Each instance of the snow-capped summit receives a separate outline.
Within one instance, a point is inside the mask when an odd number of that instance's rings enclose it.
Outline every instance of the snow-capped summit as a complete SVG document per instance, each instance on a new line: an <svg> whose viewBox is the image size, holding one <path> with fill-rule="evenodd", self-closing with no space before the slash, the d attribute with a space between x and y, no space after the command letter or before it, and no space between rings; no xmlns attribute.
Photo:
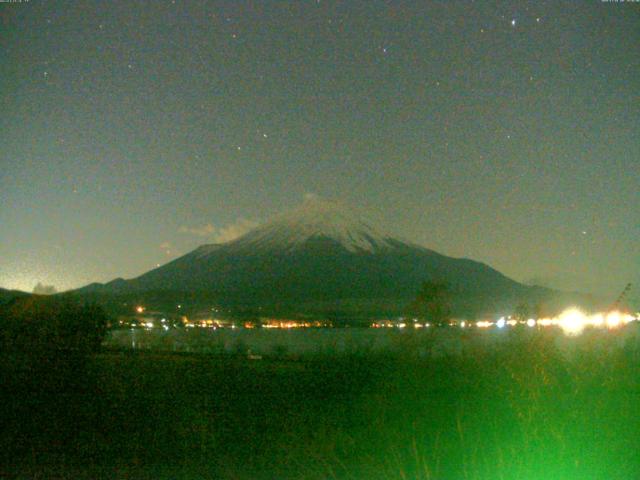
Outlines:
<svg viewBox="0 0 640 480"><path fill-rule="evenodd" d="M165 295L186 295L190 298L201 298L203 302L221 302L264 314L268 312L293 312L318 315L378 315L384 312L398 314L412 301L419 286L426 280L435 279L448 282L459 297L458 311L467 315L474 311L500 310L525 298L538 299L541 291L517 283L484 264L465 259L447 257L424 247L393 237L375 226L353 210L339 203L316 198L308 198L302 205L227 243L204 245L166 264L130 280L121 280L104 285L89 286L85 291L123 295L128 293L137 297L146 293L172 292Z"/></svg>
<svg viewBox="0 0 640 480"><path fill-rule="evenodd" d="M239 249L252 249L256 251L274 250L287 251L294 250L312 239L327 239L336 242L350 252L373 252L392 248L391 237L375 227L368 221L349 208L339 203L314 197L305 198L304 203L296 209L280 215L263 225L258 227L233 242L228 246Z"/></svg>

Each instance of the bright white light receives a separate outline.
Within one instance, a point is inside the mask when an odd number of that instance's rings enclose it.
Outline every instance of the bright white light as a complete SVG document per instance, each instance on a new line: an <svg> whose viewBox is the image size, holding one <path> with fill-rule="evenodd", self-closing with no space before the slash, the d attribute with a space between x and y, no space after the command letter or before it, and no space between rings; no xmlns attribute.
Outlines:
<svg viewBox="0 0 640 480"><path fill-rule="evenodd" d="M587 315L575 308L571 308L561 313L559 317L548 319L540 319L537 323L542 326L555 325L559 325L567 335L576 335L581 333L586 326L597 327L601 327L605 326L610 329L618 328L634 320L632 315L626 314L616 311L608 312L606 315L602 313L596 313L591 315Z"/></svg>
<svg viewBox="0 0 640 480"><path fill-rule="evenodd" d="M466 326L466 322L464 321L463 321L460 323L460 327L463 328L467 327Z"/></svg>
<svg viewBox="0 0 640 480"><path fill-rule="evenodd" d="M504 328L506 324L505 318L503 317L502 317L496 322L496 326L499 328Z"/></svg>
<svg viewBox="0 0 640 480"><path fill-rule="evenodd" d="M585 327L587 318L584 313L579 310L574 308L563 311L559 318L559 325L567 335L577 335L581 333Z"/></svg>
<svg viewBox="0 0 640 480"><path fill-rule="evenodd" d="M536 320L532 318L531 318L526 321L528 327L535 327L536 324Z"/></svg>
<svg viewBox="0 0 640 480"><path fill-rule="evenodd" d="M605 321L604 316L603 314L599 313L594 315L591 318L591 324L594 326L599 327L603 326Z"/></svg>
<svg viewBox="0 0 640 480"><path fill-rule="evenodd" d="M609 328L614 328L619 326L623 321L622 317L620 313L621 312L614 311L613 312L609 312L606 317L606 326Z"/></svg>

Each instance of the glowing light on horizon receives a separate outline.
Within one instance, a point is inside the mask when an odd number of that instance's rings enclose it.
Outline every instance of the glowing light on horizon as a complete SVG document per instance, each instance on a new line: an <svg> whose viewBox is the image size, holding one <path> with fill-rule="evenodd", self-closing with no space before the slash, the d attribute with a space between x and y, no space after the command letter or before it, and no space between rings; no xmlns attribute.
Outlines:
<svg viewBox="0 0 640 480"><path fill-rule="evenodd" d="M571 336L581 334L586 327L597 328L605 327L610 330L622 327L631 322L636 321L640 321L640 313L633 314L625 313L618 311L612 311L605 313L600 312L591 314L587 314L575 307L570 307L555 317L537 318L531 318L519 321L509 317L502 317L495 321L483 320L475 322L475 327L486 329L494 326L499 329L503 329L508 326L525 325L531 328L538 326L543 327L557 326L562 329L564 333Z"/></svg>
<svg viewBox="0 0 640 480"><path fill-rule="evenodd" d="M609 328L615 328L619 326L624 323L625 323L625 318L624 320L623 315L620 314L620 312L615 311L607 314L606 319L606 326Z"/></svg>
<svg viewBox="0 0 640 480"><path fill-rule="evenodd" d="M567 335L577 335L582 332L586 325L586 314L575 308L574 308L563 311L559 318L559 325Z"/></svg>
<svg viewBox="0 0 640 480"><path fill-rule="evenodd" d="M585 328L589 327L598 328L605 327L609 329L613 329L621 327L639 318L638 317L627 313L622 313L618 311L612 311L605 314L600 312L588 315L576 308L569 308L556 317L539 319L537 320L537 324L541 326L558 326L563 330L565 334L572 336L581 334Z"/></svg>

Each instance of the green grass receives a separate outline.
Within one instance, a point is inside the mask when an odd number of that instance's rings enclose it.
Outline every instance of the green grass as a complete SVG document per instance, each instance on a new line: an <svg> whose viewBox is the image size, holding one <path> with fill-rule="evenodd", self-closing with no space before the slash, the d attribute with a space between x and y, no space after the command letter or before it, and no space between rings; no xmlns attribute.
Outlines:
<svg viewBox="0 0 640 480"><path fill-rule="evenodd" d="M474 479L509 480L640 479L640 350L636 339L616 344L616 332L595 333L576 340L570 356L559 353L552 332L523 335L513 332L509 340L489 349L471 341L461 355L428 360L411 354L377 355L326 356L294 361L275 359L248 361L242 358L193 355L104 353L91 358L85 372L42 384L3 368L7 380L1 415L4 427L0 435L0 472L26 478L182 478L277 479Z"/></svg>

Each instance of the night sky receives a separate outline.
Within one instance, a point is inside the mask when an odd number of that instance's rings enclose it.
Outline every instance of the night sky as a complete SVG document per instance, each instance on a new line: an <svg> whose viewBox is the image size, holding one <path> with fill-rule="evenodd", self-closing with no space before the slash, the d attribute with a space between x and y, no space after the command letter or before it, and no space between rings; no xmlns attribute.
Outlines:
<svg viewBox="0 0 640 480"><path fill-rule="evenodd" d="M516 280L613 295L630 281L640 283L640 3L591 1L517 2L239 1L33 1L0 5L0 286L31 291L38 281L62 290L117 277L133 277L205 243L228 239L315 194L374 212L388 230L442 253L483 261Z"/></svg>

